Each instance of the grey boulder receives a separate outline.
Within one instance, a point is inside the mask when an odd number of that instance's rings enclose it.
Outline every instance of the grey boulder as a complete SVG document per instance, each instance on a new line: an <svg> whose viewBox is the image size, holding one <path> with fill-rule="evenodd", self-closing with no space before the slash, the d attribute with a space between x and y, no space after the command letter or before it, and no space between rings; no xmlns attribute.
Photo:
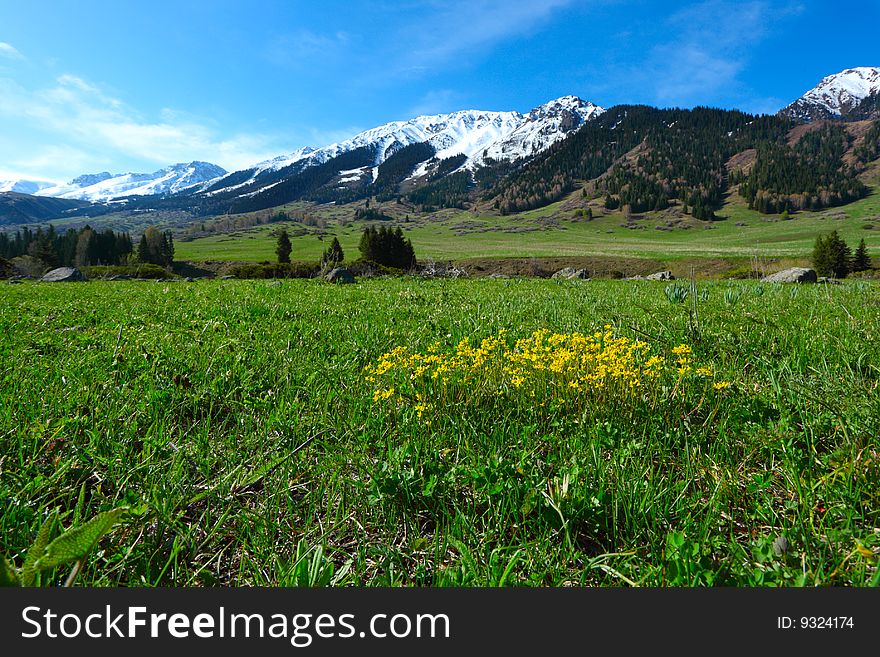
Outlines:
<svg viewBox="0 0 880 657"><path fill-rule="evenodd" d="M348 269L342 268L335 268L326 275L325 280L330 283L349 284L355 282L355 277Z"/></svg>
<svg viewBox="0 0 880 657"><path fill-rule="evenodd" d="M761 279L762 282L773 283L816 283L818 280L817 274L815 270L808 268L794 267L771 274Z"/></svg>
<svg viewBox="0 0 880 657"><path fill-rule="evenodd" d="M84 274L78 269L74 267L61 267L52 270L45 274L41 280L45 282L83 282L87 280Z"/></svg>
<svg viewBox="0 0 880 657"><path fill-rule="evenodd" d="M581 279L589 279L589 272L584 269L578 269L567 267L555 272L552 276L553 279L564 279L568 280Z"/></svg>

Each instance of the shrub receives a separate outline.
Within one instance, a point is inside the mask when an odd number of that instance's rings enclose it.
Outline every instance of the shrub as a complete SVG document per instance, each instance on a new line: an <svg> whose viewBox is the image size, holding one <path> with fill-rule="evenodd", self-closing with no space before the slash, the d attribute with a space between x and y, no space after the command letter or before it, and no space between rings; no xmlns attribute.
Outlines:
<svg viewBox="0 0 880 657"><path fill-rule="evenodd" d="M139 263L130 265L90 266L82 267L81 269L88 279L92 279L109 278L115 276L128 276L133 278L152 279L163 279L169 276L168 271L162 267L158 265L146 263Z"/></svg>
<svg viewBox="0 0 880 657"><path fill-rule="evenodd" d="M352 274L358 277L385 276L400 276L404 274L403 270L360 259L357 261L346 266Z"/></svg>
<svg viewBox="0 0 880 657"><path fill-rule="evenodd" d="M731 279L760 279L763 275L750 266L743 266L741 267L736 267L729 270L724 274L724 278Z"/></svg>
<svg viewBox="0 0 880 657"><path fill-rule="evenodd" d="M37 258L29 255L14 257L11 262L16 274L27 276L33 278L40 278L48 269L45 263Z"/></svg>
<svg viewBox="0 0 880 657"><path fill-rule="evenodd" d="M235 266L230 269L229 273L237 278L244 279L300 278L311 278L317 275L320 268L318 264L300 263L280 263L267 265L255 264L244 264Z"/></svg>

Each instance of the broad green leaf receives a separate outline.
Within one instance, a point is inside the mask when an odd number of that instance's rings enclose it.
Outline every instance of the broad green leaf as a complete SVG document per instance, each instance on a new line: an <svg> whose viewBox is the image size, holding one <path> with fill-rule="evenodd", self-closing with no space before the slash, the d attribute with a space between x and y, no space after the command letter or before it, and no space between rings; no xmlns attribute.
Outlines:
<svg viewBox="0 0 880 657"><path fill-rule="evenodd" d="M120 520L127 510L124 506L113 510L101 513L84 524L69 530L51 542L46 549L45 555L39 558L35 564L36 570L43 570L79 560L85 557L88 553L100 539L105 534Z"/></svg>
<svg viewBox="0 0 880 657"><path fill-rule="evenodd" d="M46 548L53 536L56 524L57 516L57 512L53 512L48 516L39 529L38 534L34 542L29 549L22 567L21 576L21 586L28 587L34 586L35 582L36 571L35 564L45 554Z"/></svg>
<svg viewBox="0 0 880 657"><path fill-rule="evenodd" d="M19 579L13 567L5 557L0 557L0 587L16 587L20 585Z"/></svg>

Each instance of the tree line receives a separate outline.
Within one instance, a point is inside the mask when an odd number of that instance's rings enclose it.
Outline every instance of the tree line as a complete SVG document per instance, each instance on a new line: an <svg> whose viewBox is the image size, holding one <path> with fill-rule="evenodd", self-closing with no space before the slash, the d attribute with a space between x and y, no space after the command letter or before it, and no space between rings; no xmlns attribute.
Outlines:
<svg viewBox="0 0 880 657"><path fill-rule="evenodd" d="M45 230L41 226L35 230L25 227L20 229L13 234L0 233L0 257L7 259L24 256L34 257L50 268L65 266L116 265L125 263L133 251L133 241L127 232L115 232L109 228L102 231L95 230L88 225L78 230L72 229L59 233L51 223Z"/></svg>
<svg viewBox="0 0 880 657"><path fill-rule="evenodd" d="M153 227L147 228L141 236L136 249L129 232L116 232L109 228L100 231L87 225L79 229L69 229L61 234L51 223L46 229L39 227L35 230L24 227L12 234L0 233L0 257L8 260L26 255L35 258L48 268L67 266L79 267L105 265L114 266L129 264L135 261L169 267L174 261L174 244L172 234Z"/></svg>
<svg viewBox="0 0 880 657"><path fill-rule="evenodd" d="M359 250L362 261L402 270L409 270L416 265L416 257L411 241L405 237L401 228L379 227L371 226L364 229L359 244ZM323 268L331 268L343 263L345 255L337 237L334 237L330 245L322 254L320 264ZM283 229L278 232L276 243L276 253L279 264L290 264L293 249L287 229Z"/></svg>

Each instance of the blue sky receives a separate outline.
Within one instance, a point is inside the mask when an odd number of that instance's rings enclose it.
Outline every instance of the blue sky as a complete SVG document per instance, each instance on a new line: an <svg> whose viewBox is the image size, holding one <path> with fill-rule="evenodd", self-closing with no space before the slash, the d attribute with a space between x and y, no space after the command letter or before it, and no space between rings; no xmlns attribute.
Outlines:
<svg viewBox="0 0 880 657"><path fill-rule="evenodd" d="M880 66L880 0L824 2L786 0L671 2L576 0L521 0L308 2L273 0L153 0L149 2L30 0L0 3L0 179L21 177L62 181L85 172L151 171L178 161L207 160L233 170L308 145L323 146L385 122L466 108L526 111L550 99L571 93L606 107L621 103L690 107L698 104L774 113L827 75L853 66Z"/></svg>

